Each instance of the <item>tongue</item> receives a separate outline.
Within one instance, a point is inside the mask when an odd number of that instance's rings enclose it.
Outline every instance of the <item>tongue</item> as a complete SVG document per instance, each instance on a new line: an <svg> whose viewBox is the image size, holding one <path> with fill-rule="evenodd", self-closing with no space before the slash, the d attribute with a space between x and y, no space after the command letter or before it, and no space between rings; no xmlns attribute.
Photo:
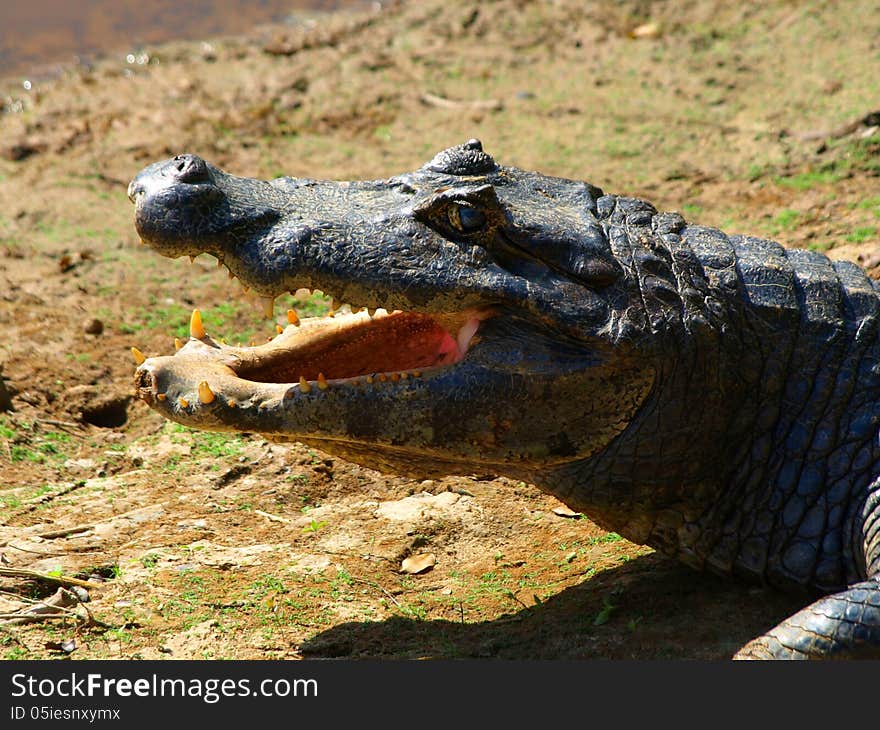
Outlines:
<svg viewBox="0 0 880 730"><path fill-rule="evenodd" d="M473 316L467 320L458 331L457 338L453 339L448 333L444 333L440 341L437 353L436 364L441 365L453 364L461 360L467 351L470 342L479 327L480 319Z"/></svg>

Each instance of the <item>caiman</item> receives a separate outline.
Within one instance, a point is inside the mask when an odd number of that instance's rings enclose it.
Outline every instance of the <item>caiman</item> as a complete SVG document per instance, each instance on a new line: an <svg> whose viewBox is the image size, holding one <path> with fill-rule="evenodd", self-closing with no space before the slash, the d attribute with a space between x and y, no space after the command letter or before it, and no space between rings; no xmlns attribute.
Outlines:
<svg viewBox="0 0 880 730"><path fill-rule="evenodd" d="M209 337L196 310L189 340L172 356L146 358L135 348L137 395L167 418L200 429L257 432L271 439L300 441L368 467L418 477L492 472L532 483L606 528L698 568L803 592L809 605L741 648L734 658L880 658L880 362L878 285L855 263L687 222L676 212L660 212L643 200L604 193L594 185L498 165L477 140L444 150L416 171L381 180L344 182L283 177L269 181L232 176L191 153L145 167L128 187L141 239L166 257L207 253L263 298L271 315L275 296L309 287L335 296L332 316L299 320L294 309L273 341L253 347L230 346Z"/></svg>

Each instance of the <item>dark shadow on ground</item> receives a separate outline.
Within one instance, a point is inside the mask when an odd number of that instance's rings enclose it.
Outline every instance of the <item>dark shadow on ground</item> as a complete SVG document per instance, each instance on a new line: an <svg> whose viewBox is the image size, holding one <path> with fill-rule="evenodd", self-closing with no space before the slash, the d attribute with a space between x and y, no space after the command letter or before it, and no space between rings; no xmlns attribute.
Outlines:
<svg viewBox="0 0 880 730"><path fill-rule="evenodd" d="M350 622L338 625L307 640L298 648L306 658L487 658L510 659L726 659L751 638L762 633L809 602L810 596L797 596L700 573L653 553L636 559L570 587L539 604L484 622L445 620L419 620L396 616L380 622Z"/></svg>

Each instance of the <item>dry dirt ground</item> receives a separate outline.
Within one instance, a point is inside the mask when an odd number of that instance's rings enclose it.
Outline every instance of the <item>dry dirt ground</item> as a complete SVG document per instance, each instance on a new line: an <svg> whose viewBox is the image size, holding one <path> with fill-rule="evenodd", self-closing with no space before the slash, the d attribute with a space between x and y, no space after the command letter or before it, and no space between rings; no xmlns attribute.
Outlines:
<svg viewBox="0 0 880 730"><path fill-rule="evenodd" d="M150 355L168 353L197 305L210 333L246 341L274 334L259 305L218 273L211 258L167 261L139 244L125 185L145 164L188 150L241 175L378 178L420 166L441 148L478 136L500 163L589 181L610 192L644 196L693 220L860 260L870 268L880 260L880 74L880 6L875 2L559 2L427 0L263 30L253 37L132 49L130 61L106 59L24 89L13 79L3 84L0 120L0 267L3 388L0 393L0 655L6 658L255 658L362 657L723 658L808 600L693 572L579 518L554 513L561 504L532 486L486 475L419 482L379 474L297 445L273 445L258 437L196 433L166 422L132 396L132 345ZM415 576L399 571L404 557L434 554L434 568ZM324 300L279 301L278 314L294 303L300 314L321 311ZM56 592L72 576L85 604ZM34 616L63 595L60 619Z"/></svg>

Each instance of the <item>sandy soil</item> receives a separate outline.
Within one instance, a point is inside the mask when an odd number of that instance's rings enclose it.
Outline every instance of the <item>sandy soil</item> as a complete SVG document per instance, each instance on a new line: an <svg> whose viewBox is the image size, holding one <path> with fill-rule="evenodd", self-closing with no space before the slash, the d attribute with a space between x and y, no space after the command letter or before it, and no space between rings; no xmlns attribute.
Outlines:
<svg viewBox="0 0 880 730"><path fill-rule="evenodd" d="M25 91L11 81L0 85L0 265L3 386L0 390L0 569L39 572L0 576L0 650L5 658L244 658L369 657L724 658L807 600L697 573L580 519L555 513L560 504L530 485L484 475L417 482L370 471L299 445L280 446L252 436L222 437L174 427L133 398L131 345L149 354L168 353L197 305L210 332L245 341L274 333L258 306L206 260L168 261L138 244L125 185L143 165L187 150L241 175L378 178L419 166L443 147L477 136L501 163L589 181L610 192L640 195L700 222L814 248L875 267L880 259L880 78L880 11L874 1L835 4L741 2L458 2L428 0L265 31L260 36L151 47L132 62L68 68L60 78ZM65 617L24 622L7 618L59 597L51 577L78 576L82 603L65 608ZM400 572L405 557L434 554L434 568L415 575ZM320 311L325 301L295 301L300 312Z"/></svg>

